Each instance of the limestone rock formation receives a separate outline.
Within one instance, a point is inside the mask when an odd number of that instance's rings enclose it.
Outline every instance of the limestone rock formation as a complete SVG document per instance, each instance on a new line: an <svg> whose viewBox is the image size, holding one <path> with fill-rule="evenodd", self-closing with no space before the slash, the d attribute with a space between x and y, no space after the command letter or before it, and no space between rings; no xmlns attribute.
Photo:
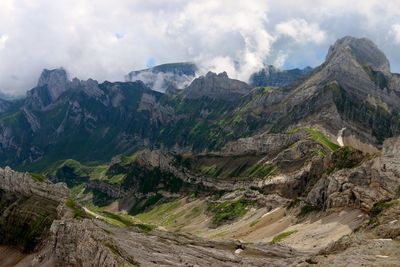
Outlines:
<svg viewBox="0 0 400 267"><path fill-rule="evenodd" d="M251 75L250 80L250 84L254 86L261 86L282 87L289 86L300 79L304 79L308 74L310 74L313 69L311 67L307 67L303 69L299 69L281 70L271 65L269 65L262 69L258 72Z"/></svg>
<svg viewBox="0 0 400 267"><path fill-rule="evenodd" d="M35 181L30 174L17 172L12 170L8 167L4 169L0 168L0 189L8 192L22 195L26 197L29 197L34 195L48 199L58 202L64 201L69 195L69 191L65 184L60 183L58 184L54 184L47 181Z"/></svg>
<svg viewBox="0 0 400 267"><path fill-rule="evenodd" d="M250 90L250 86L245 83L238 80L230 79L226 72L221 73L217 74L212 72L209 72L205 75L195 79L183 92L186 98L191 99L196 99L206 97L213 99L233 100L248 93Z"/></svg>
<svg viewBox="0 0 400 267"><path fill-rule="evenodd" d="M38 82L37 87L40 87L47 86L48 92L51 99L51 101L53 101L58 98L60 94L67 90L69 80L66 71L62 68L57 68L59 69L49 70L47 69L43 70Z"/></svg>
<svg viewBox="0 0 400 267"><path fill-rule="evenodd" d="M375 203L382 201L393 199L399 191L400 185L399 161L400 157L399 151L400 145L400 138L392 138L385 141L382 155L374 158L363 163L358 167L350 169L344 169L336 172L318 181L307 197L307 201L314 205L325 209L350 207L357 208L367 211L371 209Z"/></svg>

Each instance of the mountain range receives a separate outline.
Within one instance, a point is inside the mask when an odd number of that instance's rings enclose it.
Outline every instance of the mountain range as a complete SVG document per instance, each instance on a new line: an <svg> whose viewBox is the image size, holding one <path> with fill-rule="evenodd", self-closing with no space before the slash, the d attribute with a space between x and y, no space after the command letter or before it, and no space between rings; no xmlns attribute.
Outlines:
<svg viewBox="0 0 400 267"><path fill-rule="evenodd" d="M284 132L300 126L318 126L333 139L345 127L346 143L364 151L375 151L385 139L399 133L398 103L400 94L398 87L400 75L390 73L389 63L385 56L370 40L345 37L334 44L330 49L325 62L314 70L308 69L299 76L297 71L292 76L286 71L287 85L278 88L267 85L275 82L274 74L270 74L271 82L259 80L256 87L228 77L226 73L216 74L210 72L195 79L183 89L160 93L151 89L151 84L137 80L130 82L105 82L100 84L94 80L81 81L77 79L69 80L65 69L44 70L36 87L28 91L26 98L14 101L2 100L0 120L1 152L0 163L22 169L26 166L39 166L38 169L59 160L71 158L86 161L103 161L122 153L128 154L143 148L163 148L167 150L204 152L219 150L229 141L262 133L275 133ZM175 78L193 76L196 68L192 63L161 65L145 72L174 74Z"/></svg>
<svg viewBox="0 0 400 267"><path fill-rule="evenodd" d="M269 65L250 76L249 83L230 78L226 72L199 74L199 68L193 63L171 63L128 73L123 82L70 79L65 69L43 70L36 86L22 99L0 99L0 165L6 167L0 170L0 232L5 238L0 243L0 252L14 253L16 261L31 259L31 266L89 266L91 259L98 266L346 266L396 266L400 260L396 252L400 247L400 165L400 74L391 73L388 59L370 39L347 36L338 40L330 47L324 62L315 68L281 70ZM176 257L175 250L183 250L182 256Z"/></svg>

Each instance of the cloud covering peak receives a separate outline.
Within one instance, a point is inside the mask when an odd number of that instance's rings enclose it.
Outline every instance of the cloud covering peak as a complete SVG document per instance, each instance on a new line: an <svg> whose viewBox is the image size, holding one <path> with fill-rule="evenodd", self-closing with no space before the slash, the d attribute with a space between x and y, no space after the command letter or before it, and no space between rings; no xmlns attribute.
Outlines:
<svg viewBox="0 0 400 267"><path fill-rule="evenodd" d="M281 67L302 67L322 63L330 44L345 35L365 36L376 42L388 56L395 70L399 70L400 60L400 21L397 13L400 8L400 2L396 0L380 1L354 0L351 5L345 0L327 1L298 0L295 4L289 0L274 1L270 0L227 1L201 0L172 0L160 1L118 0L114 1L102 0L95 1L85 0L39 0L35 1L21 0L1 0L0 5L0 90L14 94L21 94L35 85L42 69L63 66L72 77L77 76L82 79L93 78L99 80L123 80L125 75L135 69L144 69L150 62L158 64L183 61L195 62L202 74L209 70L217 72L227 71L230 77L245 80L265 64L275 64Z"/></svg>

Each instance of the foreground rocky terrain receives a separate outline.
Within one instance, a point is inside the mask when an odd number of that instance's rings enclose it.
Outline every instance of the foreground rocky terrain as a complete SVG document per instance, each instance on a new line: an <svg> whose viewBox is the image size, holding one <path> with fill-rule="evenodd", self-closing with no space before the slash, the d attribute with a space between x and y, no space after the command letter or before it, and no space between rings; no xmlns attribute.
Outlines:
<svg viewBox="0 0 400 267"><path fill-rule="evenodd" d="M251 84L229 78L226 73L210 73L196 78L197 67L190 63L167 64L128 74L126 82L102 83L92 80L70 79L64 69L44 70L37 86L29 91L26 98L17 100L2 100L0 112L0 163L6 167L0 171L0 266L319 266L398 266L400 261L400 124L400 75L391 73L387 58L370 40L345 37L333 44L323 64L313 69L281 71L269 66L253 75Z"/></svg>
<svg viewBox="0 0 400 267"><path fill-rule="evenodd" d="M319 265L344 266L350 263L354 266L396 266L400 259L398 254L400 227L399 217L400 205L399 192L400 184L399 173L393 170L398 168L400 152L398 139L389 139L385 144L381 156L365 159L355 167L336 171L319 179L306 196L290 202L276 194L277 187L270 187L268 192L258 196L254 192L233 188L220 197L209 196L182 199L179 204L167 202L136 216L118 212L111 205L105 209L83 208L73 200L64 184L52 184L32 174L14 172L10 169L1 170L0 179L2 213L0 219L0 229L7 238L2 240L0 266L12 266L19 262L20 266L250 266L298 266ZM246 210L245 214L217 220L219 213L203 206L203 210L194 211L207 203L213 207L214 203L235 203L238 198L242 200L248 198L253 199L253 208ZM320 183L331 185L325 181L332 181L343 172L357 173L362 169L366 174L363 180L353 180L347 175L346 190L336 189L335 199L342 199L335 202L329 201L331 194L327 194ZM381 176L385 183L373 180L379 170L385 173ZM28 239L18 237L15 233L23 233ZM147 153L148 160L154 160L154 155ZM314 200L316 206L310 206Z"/></svg>

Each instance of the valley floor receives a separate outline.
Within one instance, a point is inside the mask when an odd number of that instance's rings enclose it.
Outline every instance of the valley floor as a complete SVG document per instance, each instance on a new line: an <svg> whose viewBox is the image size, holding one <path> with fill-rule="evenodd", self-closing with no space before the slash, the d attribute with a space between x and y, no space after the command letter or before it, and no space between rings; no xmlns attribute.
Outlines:
<svg viewBox="0 0 400 267"><path fill-rule="evenodd" d="M364 222L369 217L358 210L345 210L336 212L332 212L328 214L316 212L305 217L300 220L290 213L283 207L279 207L269 211L265 208L257 209L251 208L244 217L237 221L214 228L209 227L210 221L210 217L206 214L205 199L190 201L186 198L173 202L164 204L146 213L140 215L135 218L142 222L157 225L161 230L174 231L193 234L200 237L213 240L237 240L248 243L269 243L279 234L288 232L292 233L280 242L297 250L307 252L316 252L324 248L331 243L350 233Z"/></svg>

